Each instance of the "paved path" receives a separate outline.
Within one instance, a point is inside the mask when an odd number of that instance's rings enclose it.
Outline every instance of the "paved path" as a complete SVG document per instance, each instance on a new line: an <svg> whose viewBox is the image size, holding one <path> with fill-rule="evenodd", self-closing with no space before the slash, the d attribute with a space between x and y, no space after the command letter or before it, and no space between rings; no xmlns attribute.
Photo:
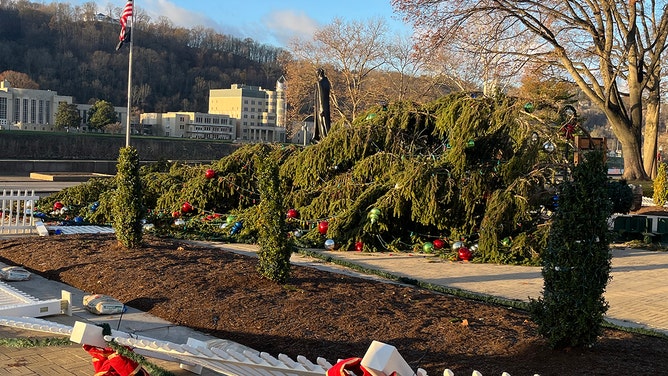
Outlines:
<svg viewBox="0 0 668 376"><path fill-rule="evenodd" d="M45 197L53 193L58 192L66 188L80 184L82 182L77 182L49 181L31 178L27 176L0 176L0 192L4 190L10 191L25 190L29 191L34 190L35 194L41 197Z"/></svg>

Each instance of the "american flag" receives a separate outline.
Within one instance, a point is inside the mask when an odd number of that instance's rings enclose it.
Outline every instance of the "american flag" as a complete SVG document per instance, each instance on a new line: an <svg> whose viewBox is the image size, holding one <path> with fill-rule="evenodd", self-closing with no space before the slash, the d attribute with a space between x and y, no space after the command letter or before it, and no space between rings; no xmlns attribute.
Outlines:
<svg viewBox="0 0 668 376"><path fill-rule="evenodd" d="M126 29L128 18L132 17L133 13L133 0L128 0L124 8L120 18L121 29L119 37L119 43L117 47L118 50L122 46L123 42L127 40L129 34L126 33Z"/></svg>

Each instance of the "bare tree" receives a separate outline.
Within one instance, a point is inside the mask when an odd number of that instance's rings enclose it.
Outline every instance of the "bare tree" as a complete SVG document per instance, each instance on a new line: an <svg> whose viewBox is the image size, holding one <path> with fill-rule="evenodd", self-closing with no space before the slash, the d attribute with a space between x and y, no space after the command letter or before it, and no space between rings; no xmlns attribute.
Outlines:
<svg viewBox="0 0 668 376"><path fill-rule="evenodd" d="M411 95L411 91L415 92L414 89L418 89L415 78L419 76L424 67L425 60L415 50L410 36L398 34L391 38L392 41L388 43L386 65L398 74L398 79L390 79L390 83L394 88L393 92L397 93L395 99L402 100L416 97L416 95Z"/></svg>
<svg viewBox="0 0 668 376"><path fill-rule="evenodd" d="M502 48L498 51L557 66L566 71L586 96L604 112L615 134L622 143L625 167L624 177L628 179L647 179L641 151L642 130L645 123L655 121L655 116L643 117L643 108L648 103L644 95L647 91L654 92L653 96L659 98L660 85L652 85L660 80L660 57L665 50L668 25L665 2L631 0L627 2L602 0L481 0L477 1L417 0L392 0L393 6L415 24L416 29L423 31L423 40L432 45L444 45L456 36L477 34L491 40L507 39L510 30L522 41L532 41L523 51ZM476 21L482 16L494 21L485 28L479 28ZM646 141L656 146L653 126L649 123L647 129L652 133ZM651 115L658 111L652 106Z"/></svg>
<svg viewBox="0 0 668 376"><path fill-rule="evenodd" d="M386 63L387 49L385 39L387 28L385 21L381 19L374 19L364 22L359 21L345 22L340 19L335 19L332 23L316 31L312 41L294 40L290 47L292 54L299 60L310 61L313 68L310 80L315 84L315 68L324 67L333 86L332 93L332 108L340 117L352 122L356 115L368 106L368 93L374 89L367 85L370 74L379 69ZM330 66L334 71L326 69Z"/></svg>

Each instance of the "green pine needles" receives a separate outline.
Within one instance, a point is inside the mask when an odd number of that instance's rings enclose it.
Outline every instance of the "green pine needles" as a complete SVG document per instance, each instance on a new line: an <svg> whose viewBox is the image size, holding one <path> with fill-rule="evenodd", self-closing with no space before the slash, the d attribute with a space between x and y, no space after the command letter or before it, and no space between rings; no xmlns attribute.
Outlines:
<svg viewBox="0 0 668 376"><path fill-rule="evenodd" d="M285 218L285 209L283 205L283 192L280 185L277 161L269 158L265 155L261 155L256 158L258 186L261 199L259 205L259 217L256 225L258 230L259 258L258 272L264 277L278 283L284 283L288 280L290 273L290 259L292 252L292 248L287 237L287 230Z"/></svg>
<svg viewBox="0 0 668 376"><path fill-rule="evenodd" d="M566 181L561 185L558 197L558 208L554 216L548 240L547 248L542 255L542 274L544 278L543 297L531 302L531 311L540 334L547 338L552 347L559 348L593 345L601 332L604 315L608 307L603 295L610 277L611 259L609 248L607 220L610 214L612 202L608 199L606 170L602 152L591 152L586 155L586 159L574 168L572 181Z"/></svg>
<svg viewBox="0 0 668 376"><path fill-rule="evenodd" d="M450 243L440 251L443 257L449 257L450 245L464 237L469 246L477 244L474 261L523 264L538 264L547 243L556 186L555 175L563 169L564 153L544 153L543 144L548 142L560 150L565 147L555 107L535 103L535 110L529 114L523 110L525 102L501 95L490 97L468 93L453 93L430 103L394 102L385 107L373 108L350 123L335 123L327 137L314 145L249 144L241 146L233 153L208 165L190 165L176 162L140 169L141 191L129 166L132 158L124 152L119 161L119 177L111 184L81 185L59 195L60 200L94 223L114 223L122 237L132 243L141 241L129 235L141 218L138 211L142 204L151 211L145 213L157 234L240 242L256 242L264 236L263 246L282 248L292 235L296 244L306 247L322 247L325 239L331 239L343 250L355 249L359 244L366 251L420 251L425 242L442 239ZM278 218L285 216L287 208L299 212L299 218L290 219L283 228ZM232 216L244 225L233 233L223 222ZM266 185L275 178L262 166L269 160L277 170L276 185ZM317 228L320 221L329 222L325 236ZM195 209L185 214L179 210L186 201ZM279 237L270 226L286 230ZM46 207L52 207L54 199L43 200ZM185 223L177 226L173 214ZM90 209L92 202L99 202L94 211ZM209 169L216 173L206 176Z"/></svg>
<svg viewBox="0 0 668 376"><path fill-rule="evenodd" d="M118 241L127 248L136 248L141 246L142 242L142 231L143 205L142 186L139 171L139 157L136 149L132 147L126 147L120 149L117 167L116 182L116 190L113 195L112 202L112 211L113 225Z"/></svg>

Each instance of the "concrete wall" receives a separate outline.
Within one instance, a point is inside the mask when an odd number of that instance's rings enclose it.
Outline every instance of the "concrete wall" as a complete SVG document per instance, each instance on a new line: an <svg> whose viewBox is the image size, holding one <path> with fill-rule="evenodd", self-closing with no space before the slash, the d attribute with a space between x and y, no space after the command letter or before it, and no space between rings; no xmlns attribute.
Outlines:
<svg viewBox="0 0 668 376"><path fill-rule="evenodd" d="M114 174L120 147L125 147L125 137L81 134L62 134L30 132L0 131L0 173L18 175L31 172L93 172ZM131 138L130 144L137 149L141 162L149 162L166 159L170 160L193 161L207 163L230 154L238 148L238 144L219 142L175 139Z"/></svg>

